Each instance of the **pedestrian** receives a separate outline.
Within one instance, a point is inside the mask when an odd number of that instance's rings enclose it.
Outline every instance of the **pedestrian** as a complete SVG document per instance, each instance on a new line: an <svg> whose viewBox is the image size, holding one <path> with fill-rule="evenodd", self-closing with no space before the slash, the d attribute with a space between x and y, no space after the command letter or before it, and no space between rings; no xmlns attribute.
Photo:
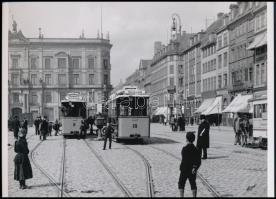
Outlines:
<svg viewBox="0 0 276 199"><path fill-rule="evenodd" d="M196 197L197 193L196 176L197 171L199 168L201 164L201 158L199 150L197 149L193 143L195 139L195 136L193 132L187 132L186 137L186 139L187 145L183 147L183 148L181 152L182 158L180 166L180 175L178 184L178 188L180 192L180 197L184 197L184 191L187 178L189 180L193 196L194 197Z"/></svg>
<svg viewBox="0 0 276 199"><path fill-rule="evenodd" d="M192 116L191 119L191 126L193 126L194 120Z"/></svg>
<svg viewBox="0 0 276 199"><path fill-rule="evenodd" d="M18 116L15 116L13 122L13 126L14 138L17 139L18 139L18 134L20 126L21 128L20 121L18 120Z"/></svg>
<svg viewBox="0 0 276 199"><path fill-rule="evenodd" d="M242 134L241 130L241 126L240 122L241 124L241 119L239 113L236 113L236 118L235 116L233 127L234 125L235 140L234 144L235 146L238 142L239 145L241 145L241 132Z"/></svg>
<svg viewBox="0 0 276 199"><path fill-rule="evenodd" d="M26 118L25 117L22 125L22 129L23 127L26 131L26 135L28 132L28 122Z"/></svg>
<svg viewBox="0 0 276 199"><path fill-rule="evenodd" d="M111 149L112 138L112 134L114 131L113 126L112 128L111 122L112 121L108 120L106 130L105 128L104 143L103 150L107 149L106 148L107 139L109 139L109 149Z"/></svg>
<svg viewBox="0 0 276 199"><path fill-rule="evenodd" d="M79 139L81 137L85 139L86 137L86 132L87 128L84 120L81 120L80 131L80 135Z"/></svg>
<svg viewBox="0 0 276 199"><path fill-rule="evenodd" d="M173 132L174 130L174 117L175 116L171 115L170 120L170 125Z"/></svg>
<svg viewBox="0 0 276 199"><path fill-rule="evenodd" d="M207 159L207 148L209 148L209 133L210 125L207 121L205 115L200 115L201 124L200 124L198 128L197 145L198 148L200 153L200 158L203 150L203 158L201 159Z"/></svg>
<svg viewBox="0 0 276 199"><path fill-rule="evenodd" d="M60 126L58 120L56 119L55 123L53 127L53 128L55 131L55 136L57 136L58 135Z"/></svg>
<svg viewBox="0 0 276 199"><path fill-rule="evenodd" d="M39 117L37 117L34 121L35 131L35 135L39 135L39 123L40 125Z"/></svg>
<svg viewBox="0 0 276 199"><path fill-rule="evenodd" d="M28 146L26 139L26 130L22 128L19 133L19 135L18 133L19 139L15 141L15 147L14 149L17 154L16 155L14 159L14 180L19 181L20 185L20 189L24 189L28 188L25 183L26 180L32 178L33 176L32 169L28 155L29 151Z"/></svg>
<svg viewBox="0 0 276 199"><path fill-rule="evenodd" d="M53 126L52 122L47 123L50 125L48 125L49 129L48 132L48 136L51 136L51 134Z"/></svg>
<svg viewBox="0 0 276 199"><path fill-rule="evenodd" d="M174 122L174 131L177 131L178 130L177 117L175 114L174 120L173 124Z"/></svg>
<svg viewBox="0 0 276 199"><path fill-rule="evenodd" d="M186 123L185 118L183 114L182 118L183 130L184 132L185 130L185 121Z"/></svg>
<svg viewBox="0 0 276 199"><path fill-rule="evenodd" d="M249 136L249 121L247 117L245 115L241 120L241 129L242 135L241 133L242 143L242 147L247 146L248 142L247 141L249 140L247 140Z"/></svg>
<svg viewBox="0 0 276 199"><path fill-rule="evenodd" d="M177 130L178 128L181 132L182 130L182 116L179 116L177 120Z"/></svg>
<svg viewBox="0 0 276 199"><path fill-rule="evenodd" d="M47 116L44 116L42 122L40 126L40 141L41 139L41 135L43 138L43 140L46 140L46 135L48 134L49 126L48 128Z"/></svg>
<svg viewBox="0 0 276 199"><path fill-rule="evenodd" d="M164 119L164 124L166 127L167 121L167 116L165 116Z"/></svg>
<svg viewBox="0 0 276 199"><path fill-rule="evenodd" d="M254 118L250 117L249 122L248 134L249 138L249 143L252 144L253 142L253 119Z"/></svg>

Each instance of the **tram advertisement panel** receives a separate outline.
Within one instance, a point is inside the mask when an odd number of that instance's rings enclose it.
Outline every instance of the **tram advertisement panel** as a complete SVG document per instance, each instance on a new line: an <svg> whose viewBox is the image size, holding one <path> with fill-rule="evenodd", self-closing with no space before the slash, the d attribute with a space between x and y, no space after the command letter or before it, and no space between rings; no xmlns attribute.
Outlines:
<svg viewBox="0 0 276 199"><path fill-rule="evenodd" d="M122 116L118 118L119 122L118 131L118 137L137 137L135 136L142 137L149 137L149 117L145 116L147 117L140 116L142 117L124 117Z"/></svg>

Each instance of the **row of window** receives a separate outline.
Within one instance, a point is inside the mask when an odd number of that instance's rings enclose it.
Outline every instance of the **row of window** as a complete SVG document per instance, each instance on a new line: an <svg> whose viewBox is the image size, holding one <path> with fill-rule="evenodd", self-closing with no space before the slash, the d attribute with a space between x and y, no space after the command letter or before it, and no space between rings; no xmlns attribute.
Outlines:
<svg viewBox="0 0 276 199"><path fill-rule="evenodd" d="M249 68L242 69L235 71L234 71L231 73L232 77L232 84L238 81L244 82L242 81L248 81L252 82L253 76L253 68L251 67Z"/></svg>
<svg viewBox="0 0 276 199"><path fill-rule="evenodd" d="M213 59L207 62L202 64L203 68L203 74L208 72L216 70L216 59Z"/></svg>
<svg viewBox="0 0 276 199"><path fill-rule="evenodd" d="M219 49L228 45L228 33L226 32L224 33L222 34L224 35L219 35L217 38L217 49Z"/></svg>
<svg viewBox="0 0 276 199"><path fill-rule="evenodd" d="M216 89L216 78L215 76L213 77L208 77L210 78L203 79L203 92L207 91L211 91Z"/></svg>
<svg viewBox="0 0 276 199"><path fill-rule="evenodd" d="M12 85L19 85L20 83L20 81L19 74L12 74L11 77L11 81ZM67 82L66 78L66 74L58 74L58 84L66 84ZM39 85L40 83L38 79L38 78L37 74L31 74L31 84L34 85ZM80 75L78 74L73 74L72 83L76 85L80 84ZM43 82L47 85L52 85L52 75L50 74L45 74L45 82ZM93 74L89 74L89 85L93 85L95 81L95 75ZM108 85L108 76L106 73L104 76L104 84Z"/></svg>
<svg viewBox="0 0 276 199"><path fill-rule="evenodd" d="M255 86L257 86L261 85L266 84L267 80L267 71L265 63L260 63L262 64L256 64L255 81Z"/></svg>
<svg viewBox="0 0 276 199"><path fill-rule="evenodd" d="M206 48L205 47L202 51L203 58L207 57L208 56L212 55L216 53L216 48L213 44L212 46L210 46Z"/></svg>
<svg viewBox="0 0 276 199"><path fill-rule="evenodd" d="M222 75L218 75L218 89L222 88L226 88L227 87L227 83L228 79L227 78L227 74L223 74L223 83L222 80Z"/></svg>
<svg viewBox="0 0 276 199"><path fill-rule="evenodd" d="M80 68L81 58L73 58L72 57L71 62L69 65L71 68L78 69ZM43 67L45 69L49 69L53 68L52 58L48 57L46 57L44 58ZM57 64L58 68L66 68L67 66L68 59L66 58L57 58ZM34 57L30 59L30 65L31 69L37 69L39 60L39 59ZM19 68L19 57L13 57L11 58L12 64L12 68ZM89 70L90 69L94 69L95 65L95 59L93 58L88 58L87 61ZM108 68L109 62L108 64L108 59L103 59L103 67L104 69L108 69Z"/></svg>
<svg viewBox="0 0 276 199"><path fill-rule="evenodd" d="M258 31L262 29L266 28L267 19L266 18L266 12L264 12L258 15L256 15L255 20L255 27L256 27L255 31Z"/></svg>
<svg viewBox="0 0 276 199"><path fill-rule="evenodd" d="M219 55L218 56L218 67L219 69L223 67L221 66L227 67L228 63L227 52L224 53ZM223 57L223 62L222 59L222 55Z"/></svg>
<svg viewBox="0 0 276 199"><path fill-rule="evenodd" d="M231 62L233 62L240 59L244 58L248 56L250 56L250 54L254 53L253 51L249 52L251 51L246 50L246 43L245 43L243 44L242 44L238 46L231 48Z"/></svg>

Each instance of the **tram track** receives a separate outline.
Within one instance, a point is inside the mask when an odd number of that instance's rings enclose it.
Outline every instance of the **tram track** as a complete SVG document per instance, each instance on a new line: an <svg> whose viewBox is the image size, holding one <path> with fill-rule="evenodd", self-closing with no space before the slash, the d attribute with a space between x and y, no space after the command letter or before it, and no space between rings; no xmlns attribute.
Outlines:
<svg viewBox="0 0 276 199"><path fill-rule="evenodd" d="M145 156L141 154L141 153L134 149L128 146L123 145L127 148L135 153L142 159L146 169L147 183L147 187L148 197L154 197L155 195L153 180L153 174L152 176L151 166L149 162L145 157Z"/></svg>
<svg viewBox="0 0 276 199"><path fill-rule="evenodd" d="M63 139L63 151L61 163L61 171L59 181L60 179L60 183L56 182L56 181L42 166L38 164L35 158L35 152L44 141L41 141L35 145L35 147L30 151L31 160L35 166L49 181L51 185L55 186L58 190L58 197L71 197L70 194L66 193L64 189L64 184L65 184L64 180L65 172L65 148L66 143L64 137Z"/></svg>
<svg viewBox="0 0 276 199"><path fill-rule="evenodd" d="M93 147L85 140L83 140L90 150L96 157L106 170L110 175L114 181L117 186L122 192L126 197L133 197L133 195L125 186L112 170L105 162L103 159Z"/></svg>
<svg viewBox="0 0 276 199"><path fill-rule="evenodd" d="M197 172L197 176L199 177L202 182L211 192L214 197L222 197L218 191L216 191L216 190L199 172ZM149 147L162 152L180 161L181 161L181 159L173 154L165 150L161 149L157 147L151 146L147 146Z"/></svg>

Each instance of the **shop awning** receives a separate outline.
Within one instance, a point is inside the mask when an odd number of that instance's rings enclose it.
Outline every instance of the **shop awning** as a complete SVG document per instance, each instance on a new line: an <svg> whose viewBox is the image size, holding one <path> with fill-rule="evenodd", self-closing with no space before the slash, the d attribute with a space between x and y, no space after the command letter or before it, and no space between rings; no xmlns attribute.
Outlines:
<svg viewBox="0 0 276 199"><path fill-rule="evenodd" d="M215 98L208 98L210 99L205 99L199 107L195 112L196 113L200 113L205 111L215 100Z"/></svg>
<svg viewBox="0 0 276 199"><path fill-rule="evenodd" d="M259 47L267 44L267 37L266 33L262 33L258 35L254 38L254 40L247 48L247 50L252 50Z"/></svg>
<svg viewBox="0 0 276 199"><path fill-rule="evenodd" d="M216 97L212 104L203 112L200 114L204 115L219 114L223 113L222 112L222 96L217 96L219 97Z"/></svg>
<svg viewBox="0 0 276 199"><path fill-rule="evenodd" d="M226 112L230 113L229 112L235 113L240 112L249 113L249 110L250 108L248 104L249 103L248 100L252 99L253 96L251 95L244 95L238 94L240 95L236 96L234 100L228 105L224 111L221 112L228 113Z"/></svg>
<svg viewBox="0 0 276 199"><path fill-rule="evenodd" d="M158 107L153 113L153 115L164 115L164 116L168 115L169 112L168 107Z"/></svg>

